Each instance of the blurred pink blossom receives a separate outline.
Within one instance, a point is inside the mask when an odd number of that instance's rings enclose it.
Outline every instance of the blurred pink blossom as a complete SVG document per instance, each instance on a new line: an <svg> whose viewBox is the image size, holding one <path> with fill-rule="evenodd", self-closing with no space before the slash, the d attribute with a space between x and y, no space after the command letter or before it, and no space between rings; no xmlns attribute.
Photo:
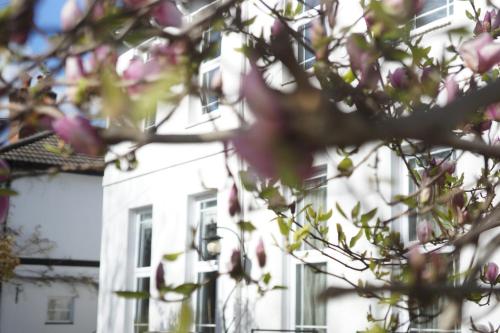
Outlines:
<svg viewBox="0 0 500 333"><path fill-rule="evenodd" d="M474 72L482 74L484 73L500 62L500 43L495 43L491 35L487 33L483 33L477 37L462 44L462 45L459 49L459 53L463 60L466 66Z"/></svg>
<svg viewBox="0 0 500 333"><path fill-rule="evenodd" d="M54 131L62 140L71 145L76 152L93 156L96 156L102 153L104 148L104 144L96 129L90 124L89 120L81 116L64 116L53 121L52 126Z"/></svg>

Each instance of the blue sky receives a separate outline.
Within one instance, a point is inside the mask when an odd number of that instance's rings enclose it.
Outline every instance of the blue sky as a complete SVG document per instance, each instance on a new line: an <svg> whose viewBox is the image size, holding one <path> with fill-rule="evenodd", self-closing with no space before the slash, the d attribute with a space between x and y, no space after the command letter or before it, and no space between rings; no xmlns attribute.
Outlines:
<svg viewBox="0 0 500 333"><path fill-rule="evenodd" d="M67 0L39 0L37 7L35 11L35 15L34 19L36 23L42 30L50 33L54 33L60 30L60 14L62 7ZM45 39L41 35L37 34L33 34L28 41L28 46L32 52L36 53L40 53L47 50L47 43Z"/></svg>

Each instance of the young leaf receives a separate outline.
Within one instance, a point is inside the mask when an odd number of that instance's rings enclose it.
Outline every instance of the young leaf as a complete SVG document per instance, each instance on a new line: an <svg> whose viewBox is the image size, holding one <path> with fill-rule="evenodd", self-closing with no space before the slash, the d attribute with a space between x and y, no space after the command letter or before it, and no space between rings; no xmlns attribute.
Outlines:
<svg viewBox="0 0 500 333"><path fill-rule="evenodd" d="M163 256L163 260L169 261L173 261L177 260L179 256L183 254L183 252L179 252L175 253L166 254Z"/></svg>
<svg viewBox="0 0 500 333"><path fill-rule="evenodd" d="M122 297L128 299L146 299L150 297L150 295L148 292L144 291L117 291L114 293L120 297Z"/></svg>
<svg viewBox="0 0 500 333"><path fill-rule="evenodd" d="M351 211L351 217L354 219L358 217L360 210L360 202L358 201L356 205L355 205Z"/></svg>
<svg viewBox="0 0 500 333"><path fill-rule="evenodd" d="M280 232L283 236L288 237L288 235L290 231L290 229L288 225L282 217L278 217L277 220Z"/></svg>
<svg viewBox="0 0 500 333"><path fill-rule="evenodd" d="M348 219L347 216L341 207L338 203L338 201L336 204L336 208L342 216L346 219Z"/></svg>
<svg viewBox="0 0 500 333"><path fill-rule="evenodd" d="M242 231L251 232L252 232L257 229L256 228L251 222L247 221L240 221L237 223L239 227Z"/></svg>

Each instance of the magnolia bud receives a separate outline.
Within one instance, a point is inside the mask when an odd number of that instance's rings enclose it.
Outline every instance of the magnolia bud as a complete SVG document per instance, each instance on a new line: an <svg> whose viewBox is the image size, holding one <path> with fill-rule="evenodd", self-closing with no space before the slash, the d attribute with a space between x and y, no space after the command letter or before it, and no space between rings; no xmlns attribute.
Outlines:
<svg viewBox="0 0 500 333"><path fill-rule="evenodd" d="M489 262L486 266L485 272L485 276L486 280L490 282L492 284L496 284L497 279L499 274L499 268L497 264L492 262Z"/></svg>
<svg viewBox="0 0 500 333"><path fill-rule="evenodd" d="M409 87L409 78L408 74L407 69L403 68L397 68L393 73L389 73L389 82L390 80L392 86L397 89L405 89Z"/></svg>
<svg viewBox="0 0 500 333"><path fill-rule="evenodd" d="M241 212L241 207L239 201L238 194L238 190L235 184L233 184L233 185L230 192L229 199L229 212L230 216L233 216Z"/></svg>
<svg viewBox="0 0 500 333"><path fill-rule="evenodd" d="M10 203L10 197L8 196L0 196L0 224L4 224L6 222L8 214Z"/></svg>
<svg viewBox="0 0 500 333"><path fill-rule="evenodd" d="M243 274L242 260L241 255L241 251L238 249L234 249L231 255L229 275L234 279L240 280Z"/></svg>
<svg viewBox="0 0 500 333"><path fill-rule="evenodd" d="M259 266L262 268L263 267L266 265L266 260L267 258L264 245L262 238L261 238L258 243L256 249L256 254Z"/></svg>
<svg viewBox="0 0 500 333"><path fill-rule="evenodd" d="M156 287L158 289L162 289L164 286L165 288L165 274L163 264L160 262L157 267L155 275Z"/></svg>

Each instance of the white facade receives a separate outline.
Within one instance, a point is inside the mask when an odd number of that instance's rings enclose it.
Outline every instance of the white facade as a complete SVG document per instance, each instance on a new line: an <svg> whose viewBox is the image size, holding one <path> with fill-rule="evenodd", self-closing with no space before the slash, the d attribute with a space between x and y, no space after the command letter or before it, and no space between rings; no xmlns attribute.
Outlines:
<svg viewBox="0 0 500 333"><path fill-rule="evenodd" d="M65 265L55 264L50 268L40 263L22 264L16 268L16 277L2 284L1 296L0 331L6 333L40 332L53 333L91 333L96 331L98 267L87 267L71 266L71 261L83 261L98 264L100 249L102 198L102 176L67 173L61 173L54 176L32 177L18 179L12 182L11 187L20 194L11 198L11 204L7 222L8 228L22 232L18 243L25 244L24 240L37 232L41 238L47 239L54 246L47 252L42 253L26 249L18 255L24 259L47 260L66 260Z"/></svg>
<svg viewBox="0 0 500 333"><path fill-rule="evenodd" d="M171 332L180 307L178 303L163 303L151 298L148 308L144 303L119 297L113 292L124 290L141 290L138 286L144 277L150 277L149 289L155 297L155 269L165 253L186 252L192 240L192 229L196 230L206 215L215 216L222 247L218 260L201 260L194 251L189 251L174 262L164 263L166 283L177 285L186 282L197 282L198 274L216 271L227 274L231 251L239 246L238 239L228 228L238 233L237 222L228 215L228 197L232 183L226 172L224 149L223 144L184 145L153 144L142 148L138 153L139 167L132 172L120 172L113 168L106 170L104 181L103 229L101 258L98 333L129 333L142 330ZM268 261L264 269L272 274L271 285L285 285L289 289L272 291L262 297L257 294L255 287L242 284L232 293L235 282L224 274L217 281L214 323L193 326L192 331L223 333L230 324L229 331L248 332L252 329L305 330L333 333L350 333L368 328L366 316L373 302L356 296L339 298L327 303L323 314L311 313L311 303L296 301L312 288L308 284L303 289L297 279L306 275L298 261L284 254L274 243L282 246L284 241L275 222L271 222L274 215L262 208L262 204L249 193L240 193L243 209L242 218L255 224L258 230L245 238L248 254L254 262L252 276L259 277L261 272L254 257L256 244L261 237L266 245ZM374 173L372 168L362 166L349 180L340 180L325 187L322 197L327 209L334 208L335 202L339 202L345 207L353 207L359 199L365 211L378 206L380 218L388 218L399 210L382 206L373 181ZM209 114L203 114L200 101L193 97L185 100L172 118L158 129L159 133L200 133L235 127L237 118L229 107L221 105ZM230 34L222 37L221 56L209 61L202 69L221 68L224 92L231 96L238 96L240 75L248 70L247 64L236 50L244 41L241 36ZM446 28L460 26L465 20L465 1L454 1L454 13L417 29L414 33L425 33L426 41L434 47L432 52L440 53L446 39ZM379 155L378 177L384 181L382 191L388 199L408 186L403 168L387 150ZM358 274L311 250L304 261L326 265L327 270L357 281L358 277L370 277L368 273ZM247 18L258 14L254 29L268 34L273 21L262 6L249 1L243 5ZM351 0L340 1L340 9L339 26L351 24L364 13L358 3ZM330 151L318 157L315 163L327 178L337 174L336 165L343 158ZM147 215L145 224L151 227L151 257L146 266L138 265L142 250L141 217ZM276 67L268 79L273 86L288 90L292 85L280 67ZM228 164L234 174L245 169L244 163L229 150ZM474 159L466 157L459 168L474 178ZM342 217L335 211L330 228L330 239L336 239L335 223L342 223ZM118 66L122 71L127 65L127 61L138 51L132 50L122 56ZM142 326L134 326L134 319L141 320L140 309L146 309L148 323ZM317 282L320 286L341 285L338 279L329 277ZM347 222L342 224L348 238L353 237L357 229ZM483 317L480 322L495 321L500 315L500 309ZM235 110L245 117L251 117L245 105L238 104ZM194 314L200 306L200 296L195 294L192 299ZM160 106L156 119L161 119L168 113L168 108ZM216 207L203 212L204 203L215 201ZM401 221L400 229L405 238L408 233L404 226L407 221ZM367 147L357 156L360 160L371 147ZM468 332L468 322L463 322L462 332ZM127 150L126 144L122 144L117 150ZM348 61L346 53L337 55ZM366 29L361 20L358 29ZM477 309L466 309L472 315ZM223 306L231 293L230 302ZM425 32L432 27L438 30ZM297 311L297 305L304 309ZM210 313L210 309L201 307Z"/></svg>

